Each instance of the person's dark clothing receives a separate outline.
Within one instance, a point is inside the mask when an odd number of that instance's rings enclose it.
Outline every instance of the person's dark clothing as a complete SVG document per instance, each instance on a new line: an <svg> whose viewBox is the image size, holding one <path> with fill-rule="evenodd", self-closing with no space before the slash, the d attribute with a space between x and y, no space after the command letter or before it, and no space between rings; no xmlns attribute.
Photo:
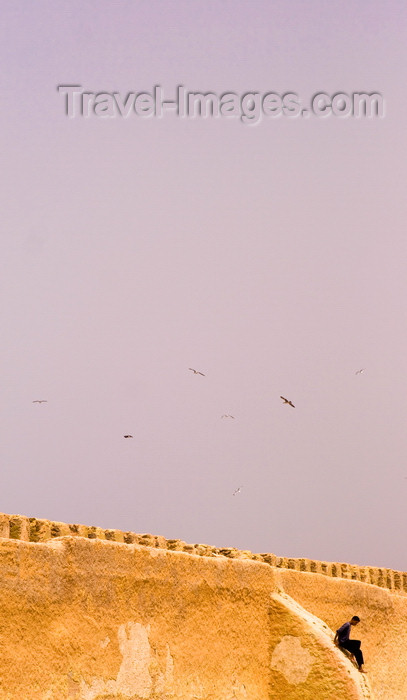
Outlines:
<svg viewBox="0 0 407 700"><path fill-rule="evenodd" d="M337 630L338 640L340 646L344 646L344 642L348 641L349 640L350 632L351 627L350 622L346 622Z"/></svg>
<svg viewBox="0 0 407 700"><path fill-rule="evenodd" d="M360 648L361 646L361 641L348 639L340 642L340 646L346 649L354 655L357 663L359 667L364 664L363 654Z"/></svg>

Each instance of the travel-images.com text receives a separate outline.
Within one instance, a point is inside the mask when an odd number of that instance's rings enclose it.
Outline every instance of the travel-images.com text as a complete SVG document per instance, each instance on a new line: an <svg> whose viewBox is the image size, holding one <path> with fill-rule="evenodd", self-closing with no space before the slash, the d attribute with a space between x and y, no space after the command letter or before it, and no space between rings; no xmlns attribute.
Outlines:
<svg viewBox="0 0 407 700"><path fill-rule="evenodd" d="M165 99L163 87L156 85L151 92L129 92L124 95L119 92L93 92L85 89L80 85L60 85L56 88L64 100L64 112L70 118L85 117L113 118L117 117L126 118L133 116L144 118L162 118L167 115L171 114L183 119L190 118L218 118L240 119L242 123L250 125L258 124L263 117L274 118L284 117L293 118L314 116L320 118L330 117L381 118L385 117L385 105L383 96L377 92L354 92L350 93L338 92L331 95L325 92L317 92L308 101L305 107L297 93L289 92L281 94L270 92L265 93L249 92L239 95L233 92L225 92L218 95L213 92L195 92L187 91L184 86L177 86L174 100Z"/></svg>

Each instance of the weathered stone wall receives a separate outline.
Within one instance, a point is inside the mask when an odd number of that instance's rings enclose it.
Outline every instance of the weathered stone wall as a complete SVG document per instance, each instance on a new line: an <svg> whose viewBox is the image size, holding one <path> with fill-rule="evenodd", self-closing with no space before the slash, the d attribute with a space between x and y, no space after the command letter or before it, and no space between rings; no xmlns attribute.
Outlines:
<svg viewBox="0 0 407 700"><path fill-rule="evenodd" d="M361 618L359 625L352 630L351 636L361 640L373 699L378 700L396 700L407 697L407 598L396 593L376 586L364 584L356 581L331 578L288 570L280 570L278 574L282 589L305 610L321 619L334 631L342 622L348 620L355 614Z"/></svg>
<svg viewBox="0 0 407 700"><path fill-rule="evenodd" d="M2 614L0 633L0 700L194 700L275 700L358 700L371 696L362 689L360 675L332 644L332 635L320 620L312 624L306 611L292 609L293 601L275 586L276 570L262 563L247 560L201 557L181 552L68 536L40 543L3 539L0 543L0 607Z"/></svg>
<svg viewBox="0 0 407 700"><path fill-rule="evenodd" d="M180 540L171 540L149 534L139 534L91 526L64 523L25 517L26 516L0 514L0 537L4 537L34 542L43 542L53 538L67 535L84 537L91 539L103 539L130 544L137 544L204 556L224 556L231 558L250 559L266 563L274 567L306 572L317 573L332 577L355 580L396 591L401 595L407 595L407 572L398 571L385 568L352 565L347 563L324 562L302 558L292 558L280 557L270 553L259 554L230 548L218 548L203 544L188 544Z"/></svg>
<svg viewBox="0 0 407 700"><path fill-rule="evenodd" d="M298 571L289 560L282 561L271 555L255 555L152 537L13 516L0 517L0 700L283 700L404 700L407 696L407 597L400 591L352 578L354 567L336 570L348 579L332 575L332 563L322 573L302 570L304 560L298 560ZM363 676L333 643L333 630L355 613L363 619L358 628L366 656L368 675Z"/></svg>

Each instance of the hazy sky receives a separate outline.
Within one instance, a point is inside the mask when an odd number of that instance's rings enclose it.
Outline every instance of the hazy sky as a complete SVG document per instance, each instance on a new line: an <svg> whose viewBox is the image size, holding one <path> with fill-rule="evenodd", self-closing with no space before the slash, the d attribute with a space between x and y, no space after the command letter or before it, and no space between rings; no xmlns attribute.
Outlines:
<svg viewBox="0 0 407 700"><path fill-rule="evenodd" d="M138 532L280 555L367 564L407 570L405 535L407 520L407 343L406 128L407 6L400 0L359 2L258 0L88 1L2 2L0 129L2 138L1 277L1 511ZM170 101L181 83L188 91L297 93L305 103L315 92L381 92L387 109L383 119L265 117L256 125L243 124L239 118L119 117L67 118L58 85L80 84L88 92L150 92L159 84ZM295 409L282 403L280 394L294 401ZM191 366L207 376L192 375Z"/></svg>

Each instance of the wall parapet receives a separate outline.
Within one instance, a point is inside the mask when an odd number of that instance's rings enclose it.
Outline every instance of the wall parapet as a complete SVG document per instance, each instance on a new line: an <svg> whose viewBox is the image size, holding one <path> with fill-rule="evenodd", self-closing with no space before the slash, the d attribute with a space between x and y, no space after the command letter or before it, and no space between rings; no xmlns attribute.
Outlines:
<svg viewBox="0 0 407 700"><path fill-rule="evenodd" d="M204 544L189 544L180 540L168 539L164 537L90 526L52 521L19 515L0 514L0 538L16 539L31 542L45 542L56 537L77 536L92 539L101 539L128 544L135 544L208 557L226 557L238 559L250 559L265 563L273 567L320 574L330 577L355 580L387 589L401 595L407 595L407 572L375 567L354 565L346 563L328 562L299 558L280 557L272 553L253 553L247 550L240 550L233 548L219 548Z"/></svg>

